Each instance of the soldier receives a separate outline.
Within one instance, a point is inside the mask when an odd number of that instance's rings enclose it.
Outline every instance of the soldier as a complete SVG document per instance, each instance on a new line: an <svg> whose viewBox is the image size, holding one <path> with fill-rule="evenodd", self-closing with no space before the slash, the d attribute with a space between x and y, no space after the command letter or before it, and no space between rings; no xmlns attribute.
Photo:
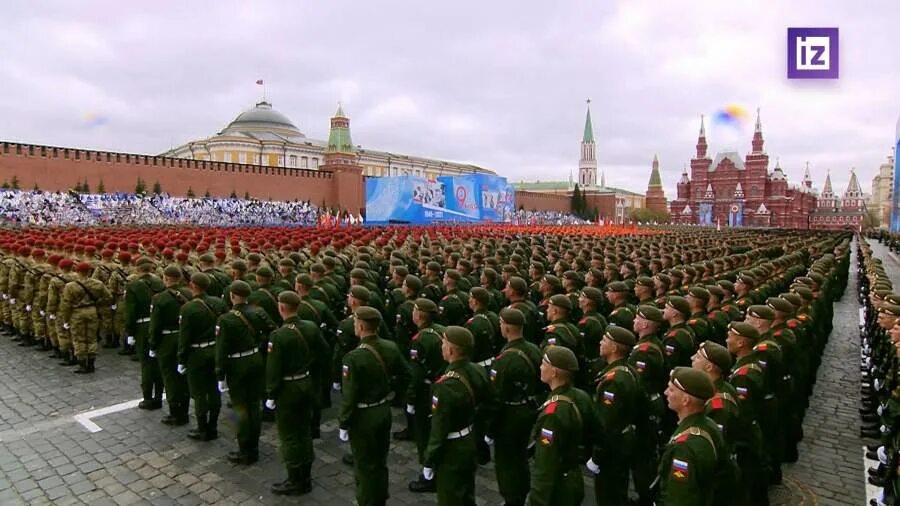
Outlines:
<svg viewBox="0 0 900 506"><path fill-rule="evenodd" d="M109 281L115 266L113 259L114 253L111 249L105 248L100 252L101 261L96 264L92 277L100 281L109 289ZM112 311L107 312L103 311L104 316L99 323L100 335L100 339L104 348L114 348L118 346L118 342L114 342L113 335Z"/></svg>
<svg viewBox="0 0 900 506"><path fill-rule="evenodd" d="M616 281L606 285L606 296L612 308L608 318L609 323L616 325L627 330L633 328L634 312L634 306L627 303L628 295L631 291L625 283L620 281Z"/></svg>
<svg viewBox="0 0 900 506"><path fill-rule="evenodd" d="M655 288L655 284L652 278L645 276L641 276L635 279L634 293L637 300L638 305L654 303Z"/></svg>
<svg viewBox="0 0 900 506"><path fill-rule="evenodd" d="M137 271L134 277L128 282L125 292L125 320L126 342L129 346L134 346L140 359L141 367L141 387L144 398L137 407L148 410L160 409L162 405L163 383L157 359L149 355L148 339L152 297L166 288L163 283L156 275L151 273L154 268L154 262L148 257L143 257L137 261Z"/></svg>
<svg viewBox="0 0 900 506"><path fill-rule="evenodd" d="M34 260L34 264L32 268L32 282L34 286L35 293L33 298L31 314L36 344L40 345L40 351L47 351L52 349L49 338L46 322L46 303L48 296L48 289L49 281L46 275L51 267L47 262L46 255L43 249L38 248L31 253Z"/></svg>
<svg viewBox="0 0 900 506"><path fill-rule="evenodd" d="M755 303L752 293L753 288L755 284L755 279L751 276L746 274L742 274L737 277L734 287L735 306L740 311L742 316L745 315L748 308Z"/></svg>
<svg viewBox="0 0 900 506"><path fill-rule="evenodd" d="M666 393L668 408L677 414L678 425L661 457L656 483L658 488L657 504L712 504L714 487L709 485L717 481L721 467L721 458L726 452L725 444L715 423L705 415L705 402L714 395L714 390L711 380L704 372L679 366L672 371Z"/></svg>
<svg viewBox="0 0 900 506"><path fill-rule="evenodd" d="M215 265L215 256L209 253L205 253L199 257L199 270L209 276L210 284L205 293L210 296L222 298L225 290L230 284L232 280L224 271Z"/></svg>
<svg viewBox="0 0 900 506"><path fill-rule="evenodd" d="M169 414L161 420L163 424L179 426L189 423L189 394L187 380L177 367L178 362L179 323L181 308L193 295L182 283L182 269L174 265L165 267L163 279L166 289L152 297L149 336L148 340L149 356L157 358L169 407Z"/></svg>
<svg viewBox="0 0 900 506"><path fill-rule="evenodd" d="M220 392L230 390L230 398L237 417L237 429L238 451L229 453L228 460L236 464L248 465L257 462L261 419L261 396L263 392L263 367L259 349L265 338L276 326L264 310L249 305L247 301L252 292L250 285L243 281L234 281L229 287L232 309L219 317L217 323L216 352L216 374Z"/></svg>
<svg viewBox="0 0 900 506"><path fill-rule="evenodd" d="M638 374L644 391L647 397L647 416L636 419L636 433L644 436L637 438L635 446L635 457L632 461L632 471L635 488L639 493L642 504L650 504L650 486L656 472L658 452L658 444L664 441L661 436L661 423L666 412L665 403L662 395L666 387L668 375L662 343L660 339L660 328L664 321L662 312L651 303L638 306L634 322L634 332L637 338L637 342L629 354L628 363Z"/></svg>
<svg viewBox="0 0 900 506"><path fill-rule="evenodd" d="M60 260L58 265L59 273L51 282L50 289L48 296L48 318L49 324L55 327L59 350L58 354L63 360L58 364L62 366L70 366L77 365L77 361L74 354L74 348L72 344L71 335L68 329L63 327L65 322L59 316L59 309L61 305L63 292L66 284L75 278L72 272L74 264L71 259L65 258Z"/></svg>
<svg viewBox="0 0 900 506"><path fill-rule="evenodd" d="M526 340L535 344L540 343L542 338L539 334L538 319L538 313L535 304L526 298L528 289L524 279L516 276L511 276L507 282L504 289L504 294L510 303L509 307L520 310L525 316L526 322L524 329L524 336Z"/></svg>
<svg viewBox="0 0 900 506"><path fill-rule="evenodd" d="M603 293L597 288L589 286L583 289L579 296L578 303L583 315L578 324L588 369L585 374L589 378L593 378L605 365L599 355L599 345L607 326L607 320L598 312L604 297Z"/></svg>
<svg viewBox="0 0 900 506"><path fill-rule="evenodd" d="M60 307L60 316L66 330L70 330L75 350L75 356L79 363L79 368L74 373L91 373L95 372L95 359L97 352L97 339L99 316L103 308L108 308L111 298L106 286L99 281L89 277L92 270L91 264L82 261L76 268L77 276L64 286Z"/></svg>
<svg viewBox="0 0 900 506"><path fill-rule="evenodd" d="M295 262L290 258L285 257L278 261L278 268L279 280L277 284L281 290L292 290L295 284L297 274L295 270L296 266Z"/></svg>
<svg viewBox="0 0 900 506"><path fill-rule="evenodd" d="M438 504L475 504L475 473L477 466L476 431L474 426L485 403L492 395L490 383L483 367L472 363L468 358L474 344L471 333L463 327L451 326L444 329L441 347L443 359L448 363L447 370L434 385L431 398L431 428L424 461L423 477L431 480L435 475Z"/></svg>
<svg viewBox="0 0 900 506"><path fill-rule="evenodd" d="M33 342L33 332L31 314L31 305L35 290L33 273L31 269L33 264L30 258L31 250L28 246L22 246L19 250L19 254L10 275L9 287L11 292L11 301L14 307L14 319L20 338L19 346L30 346Z"/></svg>
<svg viewBox="0 0 900 506"><path fill-rule="evenodd" d="M469 315L468 294L459 289L458 284L461 278L461 274L454 269L449 269L445 272L443 281L445 293L438 304L440 319L445 326L454 325L464 325Z"/></svg>
<svg viewBox="0 0 900 506"><path fill-rule="evenodd" d="M373 307L361 306L354 313L354 333L361 337L359 346L344 356L342 368L342 388L343 394L339 417L339 436L342 441L349 441L352 449L357 502L359 506L385 505L389 496L387 458L390 442L391 414L387 397L391 390L391 378L396 377L402 382L409 382L410 372L407 364L394 344L376 336L381 316Z"/></svg>
<svg viewBox="0 0 900 506"><path fill-rule="evenodd" d="M739 505L749 504L749 498L740 485L740 472L735 455L736 442L740 441L744 444L745 430L740 426L739 407L737 403L737 392L727 380L726 375L730 373L732 365L732 356L725 347L712 341L707 341L701 344L692 358L692 368L705 372L713 383L715 393L705 404L706 415L716 423L722 433L728 455L723 461L727 467L720 472L724 479L715 484L714 504L733 503Z"/></svg>
<svg viewBox="0 0 900 506"><path fill-rule="evenodd" d="M736 460L741 473L739 497L748 497L751 504L768 504L768 476L770 469L763 443L762 433L758 421L761 412L764 408L764 399L767 394L765 384L765 373L754 357L753 349L760 338L759 332L750 324L743 322L731 322L726 342L729 353L737 358L727 380L734 388L739 409L739 426L743 436L735 442Z"/></svg>
<svg viewBox="0 0 900 506"><path fill-rule="evenodd" d="M277 426L282 456L288 475L286 480L272 486L272 492L279 495L299 495L311 492L311 468L314 457L311 429L312 408L319 403L322 382L327 382L329 363L328 346L315 323L300 319L297 313L302 300L294 291L282 291L279 295L279 312L284 324L269 336L269 354L266 370L267 407L274 410L277 406Z"/></svg>
<svg viewBox="0 0 900 506"><path fill-rule="evenodd" d="M524 505L530 482L527 447L530 434L536 418L535 401L538 390L538 382L541 354L538 348L524 339L522 334L525 321L524 315L517 309L505 308L500 312L501 334L507 342L491 366L490 377L495 395L485 441L494 442L496 466L497 487L507 506L519 506Z"/></svg>
<svg viewBox="0 0 900 506"><path fill-rule="evenodd" d="M712 337L712 330L707 319L707 306L709 298L709 292L704 288L700 286L694 286L689 289L685 298L689 305L691 313L687 323L688 327L693 331L695 338L695 344L699 345L701 343Z"/></svg>
<svg viewBox="0 0 900 506"><path fill-rule="evenodd" d="M498 284L498 274L495 269L488 267L482 271L480 278L480 285L491 293L491 301L488 306L488 310L497 313L508 304L502 292L497 288Z"/></svg>
<svg viewBox="0 0 900 506"><path fill-rule="evenodd" d="M636 341L634 334L629 329L611 325L603 336L600 352L608 364L597 376L595 402L598 422L593 454L586 467L595 475L595 495L597 504L626 505L630 470L632 466L637 437L656 437L650 434L635 434L636 423L646 416L646 399L639 375L627 362L627 358ZM648 490L637 490L643 499L647 496Z"/></svg>
<svg viewBox="0 0 900 506"><path fill-rule="evenodd" d="M728 324L731 322L729 313L721 308L721 302L726 292L718 285L709 285L705 287L709 295L709 299L705 308L707 312L706 319L710 327L710 339L719 344L724 345Z"/></svg>
<svg viewBox="0 0 900 506"><path fill-rule="evenodd" d="M469 309L473 312L473 316L466 321L465 326L474 337L474 345L471 358L475 364L489 369L493 358L499 348L496 330L499 330L499 321L497 315L491 312L487 308L490 302L490 293L485 289L477 286L472 289L469 299ZM495 320L497 320L496 326L495 330Z"/></svg>
<svg viewBox="0 0 900 506"><path fill-rule="evenodd" d="M425 466L425 453L429 439L430 429L429 417L430 405L430 387L443 373L447 365L441 351L441 337L446 327L432 323L438 312L437 305L425 298L418 298L414 306L413 319L419 330L412 340L409 353L411 377L406 396L407 402L406 412L413 416L413 431L420 463ZM436 490L436 484L433 479L420 475L418 479L409 483L408 488L414 492L430 492Z"/></svg>
<svg viewBox="0 0 900 506"><path fill-rule="evenodd" d="M581 373L576 378L576 386L586 386L591 379L586 376L587 368L587 362L579 329L569 321L568 315L572 308L570 299L562 294L555 294L550 298L547 310L547 317L551 323L544 329L544 338L538 348L542 349L549 345L557 345L570 348L579 360L579 369Z"/></svg>
<svg viewBox="0 0 900 506"><path fill-rule="evenodd" d="M551 390L547 400L542 406L532 431L532 439L535 448L534 461L534 470L525 504L529 506L574 505L581 504L584 497L584 485L581 471L582 447L591 448L596 419L593 402L587 393L573 386L572 376L578 369L578 362L571 350L558 346L549 346L545 349L540 368L540 378Z"/></svg>
<svg viewBox="0 0 900 506"><path fill-rule="evenodd" d="M222 298L209 295L206 291L212 283L212 277L203 272L198 272L192 275L189 286L193 298L183 305L180 309L177 360L177 369L179 373L186 374L190 395L194 402L194 410L198 428L187 433L189 438L201 441L211 441L218 437L217 422L221 407L221 395L217 388L215 369L215 345L216 335L215 328L218 318L228 310Z"/></svg>
<svg viewBox="0 0 900 506"><path fill-rule="evenodd" d="M683 297L675 296L670 296L663 312L663 317L669 325L669 330L662 339L667 366L669 370L679 366L686 366L690 364L690 358L696 350L697 344L693 333L686 323L686 318L690 311L690 307L687 301Z"/></svg>
<svg viewBox="0 0 900 506"><path fill-rule="evenodd" d="M120 355L134 355L134 347L125 343L125 313L124 296L129 276L125 269L129 268L132 258L130 252L124 251L119 253L118 258L120 266L113 264L113 268L111 274L107 283L107 287L110 291L113 301L110 308L112 313L112 328L113 342L117 343L121 342L122 348L118 353Z"/></svg>

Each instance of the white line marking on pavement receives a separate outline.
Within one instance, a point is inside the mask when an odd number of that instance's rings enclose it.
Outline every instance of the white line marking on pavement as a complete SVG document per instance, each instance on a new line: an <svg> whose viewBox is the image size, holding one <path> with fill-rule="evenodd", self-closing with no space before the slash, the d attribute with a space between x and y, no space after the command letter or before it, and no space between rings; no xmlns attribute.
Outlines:
<svg viewBox="0 0 900 506"><path fill-rule="evenodd" d="M93 422L91 419L134 408L138 406L142 399L135 399L106 407L85 412L74 415L74 420L83 426L91 433L95 433L103 430L100 426ZM165 399L165 394L162 398Z"/></svg>
<svg viewBox="0 0 900 506"><path fill-rule="evenodd" d="M868 473L867 469L871 466L876 468L880 462L867 459L865 455L867 451L866 445L862 447L863 459L863 477L866 493L866 505L870 504L871 500L875 500L877 504L883 504L877 501L881 496L881 489L869 483L868 478Z"/></svg>

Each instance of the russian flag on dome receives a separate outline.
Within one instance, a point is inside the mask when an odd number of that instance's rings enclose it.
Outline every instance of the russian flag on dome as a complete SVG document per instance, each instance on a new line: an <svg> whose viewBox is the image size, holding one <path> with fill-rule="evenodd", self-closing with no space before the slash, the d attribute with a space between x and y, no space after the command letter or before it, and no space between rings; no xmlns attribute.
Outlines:
<svg viewBox="0 0 900 506"><path fill-rule="evenodd" d="M263 85L264 83L265 82L261 79L260 79L256 81L256 84L259 85Z"/></svg>

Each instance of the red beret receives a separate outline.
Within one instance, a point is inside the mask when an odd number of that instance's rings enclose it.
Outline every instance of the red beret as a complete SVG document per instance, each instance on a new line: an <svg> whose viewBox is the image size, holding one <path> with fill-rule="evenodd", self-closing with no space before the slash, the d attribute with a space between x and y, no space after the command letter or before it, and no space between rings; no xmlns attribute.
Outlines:
<svg viewBox="0 0 900 506"><path fill-rule="evenodd" d="M219 259L223 259L226 258L226 254L225 251L221 250L217 250L215 253L215 257Z"/></svg>
<svg viewBox="0 0 900 506"><path fill-rule="evenodd" d="M34 258L39 258L44 256L46 252L42 249L39 248L32 251L31 254Z"/></svg>
<svg viewBox="0 0 900 506"><path fill-rule="evenodd" d="M123 262L124 263L129 263L131 259L131 255L128 251L123 251L119 253L118 257L119 261Z"/></svg>
<svg viewBox="0 0 900 506"><path fill-rule="evenodd" d="M59 268L64 269L69 269L73 266L74 262L70 259L68 258L64 258L59 261L58 266Z"/></svg>
<svg viewBox="0 0 900 506"><path fill-rule="evenodd" d="M169 258L173 257L174 253L172 249L171 249L167 247L162 250L162 255L165 257Z"/></svg>
<svg viewBox="0 0 900 506"><path fill-rule="evenodd" d="M96 251L96 247L92 245L89 245L84 248L84 251L89 254L94 254Z"/></svg>
<svg viewBox="0 0 900 506"><path fill-rule="evenodd" d="M26 255L26 256L30 254L30 248L26 245L22 245L24 246L19 247L18 252L19 254Z"/></svg>
<svg viewBox="0 0 900 506"><path fill-rule="evenodd" d="M189 255L185 252L181 251L183 252L179 252L176 256L176 259L179 261L186 261L189 257Z"/></svg>
<svg viewBox="0 0 900 506"><path fill-rule="evenodd" d="M48 263L55 266L58 265L62 258L61 256L57 255L51 255L48 259Z"/></svg>
<svg viewBox="0 0 900 506"><path fill-rule="evenodd" d="M77 272L82 273L87 273L91 271L92 267L90 263L88 262L80 262L75 268Z"/></svg>

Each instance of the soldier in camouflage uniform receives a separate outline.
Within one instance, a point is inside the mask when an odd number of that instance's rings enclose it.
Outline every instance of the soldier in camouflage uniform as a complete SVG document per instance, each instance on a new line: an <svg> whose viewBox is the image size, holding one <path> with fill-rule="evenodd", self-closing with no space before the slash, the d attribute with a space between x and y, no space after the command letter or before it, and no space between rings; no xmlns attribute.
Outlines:
<svg viewBox="0 0 900 506"><path fill-rule="evenodd" d="M124 340L125 332L125 318L124 299L125 291L129 277L127 269L130 269L131 254L127 252L122 252L118 255L119 265L114 264L107 285L113 299L113 304L111 305L112 317L112 342L117 343L121 341L122 349L119 353L121 355L131 355L134 353L133 346L128 345Z"/></svg>
<svg viewBox="0 0 900 506"><path fill-rule="evenodd" d="M113 261L114 251L104 248L101 252L101 261L95 264L95 268L92 277L98 280L109 288L109 284L112 274L116 267ZM114 348L118 346L118 342L114 341L112 312L104 311L99 324L99 333L100 339L104 348ZM113 298L113 305L115 302L115 298Z"/></svg>
<svg viewBox="0 0 900 506"><path fill-rule="evenodd" d="M48 294L48 289L49 281L46 276L50 269L50 267L45 256L45 252L41 249L37 249L32 254L35 263L32 269L33 277L32 283L35 285L35 292L30 313L32 317L32 323L35 339L40 346L40 351L47 351L52 349L47 329L46 320L46 305Z"/></svg>
<svg viewBox="0 0 900 506"><path fill-rule="evenodd" d="M97 352L97 338L99 330L100 314L109 306L111 297L106 286L99 281L90 277L92 266L86 262L80 262L76 268L77 277L65 285L62 296L59 316L66 330L70 330L75 349L75 356L79 363L79 368L75 373L93 373L95 369L95 359Z"/></svg>

